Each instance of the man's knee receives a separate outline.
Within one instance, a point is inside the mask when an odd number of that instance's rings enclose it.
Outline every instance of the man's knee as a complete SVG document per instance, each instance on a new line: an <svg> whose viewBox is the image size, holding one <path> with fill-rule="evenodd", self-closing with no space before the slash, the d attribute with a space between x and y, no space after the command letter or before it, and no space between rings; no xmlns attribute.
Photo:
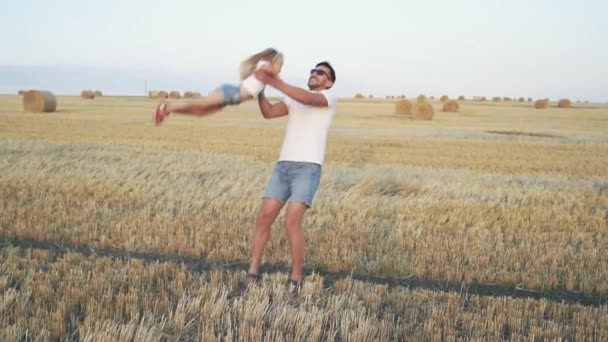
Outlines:
<svg viewBox="0 0 608 342"><path fill-rule="evenodd" d="M278 214L275 210L265 208L261 208L259 212L257 218L257 222L259 227L260 225L264 226L268 226L272 225Z"/></svg>
<svg viewBox="0 0 608 342"><path fill-rule="evenodd" d="M302 217L299 215L286 215L286 216L284 224L284 229L292 231L301 229L301 225Z"/></svg>

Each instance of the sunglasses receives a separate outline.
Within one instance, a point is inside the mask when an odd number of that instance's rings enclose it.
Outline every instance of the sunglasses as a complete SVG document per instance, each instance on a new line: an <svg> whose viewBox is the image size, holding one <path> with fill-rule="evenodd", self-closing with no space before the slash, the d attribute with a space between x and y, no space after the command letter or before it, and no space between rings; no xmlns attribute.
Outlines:
<svg viewBox="0 0 608 342"><path fill-rule="evenodd" d="M320 69L315 68L310 70L310 75L315 74L319 76L323 76L327 75L327 72L321 69Z"/></svg>

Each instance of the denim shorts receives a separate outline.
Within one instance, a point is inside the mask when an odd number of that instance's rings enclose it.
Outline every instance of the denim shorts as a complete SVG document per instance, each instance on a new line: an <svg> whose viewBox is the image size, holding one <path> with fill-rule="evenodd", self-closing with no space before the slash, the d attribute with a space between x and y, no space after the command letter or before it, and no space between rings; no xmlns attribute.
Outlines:
<svg viewBox="0 0 608 342"><path fill-rule="evenodd" d="M272 198L285 202L290 201L303 203L310 207L312 206L313 200L316 192L319 186L322 168L320 164L306 162L279 161L275 166L262 198Z"/></svg>
<svg viewBox="0 0 608 342"><path fill-rule="evenodd" d="M224 105L234 105L241 104L242 100L240 92L240 86L236 85L228 84L223 84L214 90L219 93L223 96L224 100Z"/></svg>

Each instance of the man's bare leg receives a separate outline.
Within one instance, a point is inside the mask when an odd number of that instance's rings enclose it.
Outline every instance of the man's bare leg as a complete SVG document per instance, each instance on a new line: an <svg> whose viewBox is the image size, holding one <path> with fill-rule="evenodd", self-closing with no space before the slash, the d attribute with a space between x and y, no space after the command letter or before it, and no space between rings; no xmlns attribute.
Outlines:
<svg viewBox="0 0 608 342"><path fill-rule="evenodd" d="M298 202L288 202L285 223L285 229L289 243L292 261L292 265L290 279L299 282L303 279L302 268L304 256L304 236L301 225L305 213L308 208L306 204Z"/></svg>
<svg viewBox="0 0 608 342"><path fill-rule="evenodd" d="M276 199L268 198L264 198L262 204L262 206L257 216L255 229L252 235L251 244L252 242L251 253L251 261L248 273L256 275L260 273L259 272L264 250L270 236L270 229L275 220L285 203Z"/></svg>

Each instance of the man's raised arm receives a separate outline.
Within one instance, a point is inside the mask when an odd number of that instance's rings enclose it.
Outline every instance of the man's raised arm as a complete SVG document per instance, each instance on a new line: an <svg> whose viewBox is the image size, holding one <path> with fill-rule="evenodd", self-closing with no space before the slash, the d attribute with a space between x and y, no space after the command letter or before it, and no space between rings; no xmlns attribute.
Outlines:
<svg viewBox="0 0 608 342"><path fill-rule="evenodd" d="M264 118L271 119L287 115L289 111L287 106L285 102L281 101L275 104L271 104L264 94L264 90L258 94L258 102L260 110Z"/></svg>

